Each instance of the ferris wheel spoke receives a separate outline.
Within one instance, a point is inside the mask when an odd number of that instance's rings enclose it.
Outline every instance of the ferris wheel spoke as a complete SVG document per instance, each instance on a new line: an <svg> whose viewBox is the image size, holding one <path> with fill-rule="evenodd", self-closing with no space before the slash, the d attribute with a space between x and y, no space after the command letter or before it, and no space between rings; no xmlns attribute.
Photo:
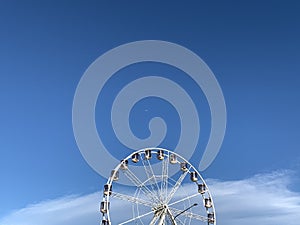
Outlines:
<svg viewBox="0 0 300 225"><path fill-rule="evenodd" d="M189 218L202 221L202 222L206 222L208 220L207 217L203 216L190 212L186 211L187 212L181 212L183 211L172 207L169 209L176 214L179 214L188 218Z"/></svg>
<svg viewBox="0 0 300 225"><path fill-rule="evenodd" d="M136 217L132 218L128 220L118 224L119 225L128 224L130 222L134 221L138 219L140 219L146 216L152 214L150 213L154 213L151 211L150 212L140 215Z"/></svg>
<svg viewBox="0 0 300 225"><path fill-rule="evenodd" d="M136 177L134 173L128 168L128 169L124 171L125 176L135 185L136 185L136 187L140 188L141 191L150 199L155 202L159 202L159 198L158 200L156 193L152 192L144 183L140 181L138 177Z"/></svg>
<svg viewBox="0 0 300 225"><path fill-rule="evenodd" d="M160 197L163 202L167 199L163 199L166 198L168 191L167 193L168 185L168 161L166 158L164 161L163 159L162 166L162 180L161 184Z"/></svg>
<svg viewBox="0 0 300 225"><path fill-rule="evenodd" d="M184 172L183 172L179 178L176 183L171 190L166 202L168 204L176 192L180 186L182 182L186 176L187 175L187 171L186 171Z"/></svg>
<svg viewBox="0 0 300 225"><path fill-rule="evenodd" d="M112 192L111 197L112 197L122 200L128 201L134 203L139 204L150 207L153 207L153 203L149 202L139 198L123 194L116 192Z"/></svg>
<svg viewBox="0 0 300 225"><path fill-rule="evenodd" d="M171 206L184 201L190 199L199 195L198 193L191 195L181 199L177 201L173 202L167 205L170 206Z"/></svg>
<svg viewBox="0 0 300 225"><path fill-rule="evenodd" d="M144 169L146 173L148 179L146 180L149 181L150 185L151 188L153 192L157 192L154 190L159 190L158 183L151 164L149 160L147 159L143 159L142 162ZM152 181L151 182L152 178L154 182L154 185Z"/></svg>

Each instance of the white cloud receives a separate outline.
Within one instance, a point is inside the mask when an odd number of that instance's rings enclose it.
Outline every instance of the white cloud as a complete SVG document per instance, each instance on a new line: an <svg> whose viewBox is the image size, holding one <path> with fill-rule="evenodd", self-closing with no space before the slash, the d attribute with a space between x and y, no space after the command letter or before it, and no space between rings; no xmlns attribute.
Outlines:
<svg viewBox="0 0 300 225"><path fill-rule="evenodd" d="M290 172L285 171L281 172L276 172L269 174L261 174L248 179L235 181L227 181L209 180L208 183L214 198L217 214L217 225L251 225L255 224L272 225L277 225L281 224L290 225L298 225L300 220L300 193L294 192L289 189L289 185L293 182L293 177ZM42 202L13 212L0 220L0 225L68 225L99 224L101 217L99 211L99 204L101 197L99 193L95 193L85 196L70 196L54 200Z"/></svg>
<svg viewBox="0 0 300 225"><path fill-rule="evenodd" d="M281 224L290 225L299 225L300 217L300 193L297 193L290 190L289 187L293 180L290 172L286 171L257 175L249 179L237 181L227 181L223 182L217 181L210 181L211 190L213 194L218 215L218 224L225 225L239 225L237 224L250 225L256 224L273 225Z"/></svg>
<svg viewBox="0 0 300 225"><path fill-rule="evenodd" d="M5 217L0 220L0 225L66 225L99 224L100 218L98 207L100 199L99 197L99 193L88 194L90 195L80 196L68 196L63 198L52 200L42 202L34 205L30 205L27 207L16 211Z"/></svg>

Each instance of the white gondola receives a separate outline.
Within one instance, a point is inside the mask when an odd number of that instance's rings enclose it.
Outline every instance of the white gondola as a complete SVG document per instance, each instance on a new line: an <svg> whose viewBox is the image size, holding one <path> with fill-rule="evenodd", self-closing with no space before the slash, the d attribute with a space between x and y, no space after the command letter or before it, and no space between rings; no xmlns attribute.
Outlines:
<svg viewBox="0 0 300 225"><path fill-rule="evenodd" d="M128 168L128 160L121 160L121 164L120 168L123 170L127 170Z"/></svg>
<svg viewBox="0 0 300 225"><path fill-rule="evenodd" d="M206 188L205 184L198 184L198 191L200 194L204 194L206 192Z"/></svg>
<svg viewBox="0 0 300 225"><path fill-rule="evenodd" d="M205 198L204 200L204 204L206 208L211 208L212 207L212 203L211 198Z"/></svg>
<svg viewBox="0 0 300 225"><path fill-rule="evenodd" d="M177 159L175 154L170 154L169 158L169 162L172 164L176 164L177 163Z"/></svg>
<svg viewBox="0 0 300 225"><path fill-rule="evenodd" d="M102 218L102 222L101 225L109 225L109 221L108 220L104 218L103 220Z"/></svg>
<svg viewBox="0 0 300 225"><path fill-rule="evenodd" d="M107 212L109 208L109 202L105 201L102 201L100 207L100 211L103 213L107 213Z"/></svg>
<svg viewBox="0 0 300 225"><path fill-rule="evenodd" d="M180 165L181 170L185 172L188 170L187 167L187 163L185 162L181 162Z"/></svg>
<svg viewBox="0 0 300 225"><path fill-rule="evenodd" d="M215 218L214 219L214 214L215 213L211 212L209 213L208 214L208 223L210 224L214 224Z"/></svg>
<svg viewBox="0 0 300 225"><path fill-rule="evenodd" d="M110 195L111 195L112 191L112 185L110 184L105 184L104 187L104 191L103 192L105 196Z"/></svg>
<svg viewBox="0 0 300 225"><path fill-rule="evenodd" d="M137 153L135 154L133 154L132 157L132 162L137 163L139 160L139 154Z"/></svg>
<svg viewBox="0 0 300 225"><path fill-rule="evenodd" d="M112 170L111 175L111 177L113 181L117 181L119 178L119 171Z"/></svg>
<svg viewBox="0 0 300 225"><path fill-rule="evenodd" d="M145 158L148 160L152 158L151 150L145 150Z"/></svg>
<svg viewBox="0 0 300 225"><path fill-rule="evenodd" d="M198 180L197 175L197 173L193 171L193 172L190 173L190 177L191 181L196 182Z"/></svg>
<svg viewBox="0 0 300 225"><path fill-rule="evenodd" d="M157 153L157 159L159 160L163 160L164 158L164 154L163 150L158 150Z"/></svg>

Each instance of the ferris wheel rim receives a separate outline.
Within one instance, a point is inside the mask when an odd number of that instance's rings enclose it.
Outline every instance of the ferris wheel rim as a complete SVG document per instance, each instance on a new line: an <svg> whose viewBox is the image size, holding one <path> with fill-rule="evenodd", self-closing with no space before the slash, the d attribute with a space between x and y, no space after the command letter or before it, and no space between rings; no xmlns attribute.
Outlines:
<svg viewBox="0 0 300 225"><path fill-rule="evenodd" d="M114 182L117 182L113 179L115 174L115 173L121 170L122 162L123 164L125 160L129 161L132 157L133 155L138 154L145 154L147 150L158 154L158 151L163 151L166 156L169 158L171 154L175 155L178 159L179 158L189 165L189 169L187 173L191 174L191 171L195 172L199 177L203 185L205 186L206 190L205 192L209 198L211 202L211 209L209 212L207 207L206 209L207 213L212 213L213 216L212 219L213 222L209 222L209 217L207 214L207 220L208 224L212 224L215 225L216 223L216 217L215 204L214 204L212 196L207 184L206 183L202 176L196 168L187 160L182 156L177 153L167 149L158 147L152 147L148 148L144 148L133 152L127 156L127 157L120 161L120 163L115 167L113 171L115 171L108 179L106 183L106 185L110 185L111 188ZM107 218L111 219L110 218L110 210L107 210ZM205 201L204 195L202 194L196 194L202 196L203 202ZM108 195L106 199L109 204L110 195ZM135 220L140 216L137 212L138 216L134 218L131 218ZM111 225L110 223L107 224ZM144 224L143 221L142 224ZM138 190L137 188L136 191Z"/></svg>

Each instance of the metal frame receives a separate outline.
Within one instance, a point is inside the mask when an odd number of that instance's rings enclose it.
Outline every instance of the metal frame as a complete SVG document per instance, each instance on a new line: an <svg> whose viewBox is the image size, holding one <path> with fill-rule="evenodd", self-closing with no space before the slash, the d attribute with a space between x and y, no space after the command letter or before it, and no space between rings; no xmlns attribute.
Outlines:
<svg viewBox="0 0 300 225"><path fill-rule="evenodd" d="M110 214L110 207L114 207L110 202L110 198L114 198L119 199L131 204L132 208L132 217L118 224L121 225L131 224L164 225L179 225L210 224L216 225L216 215L213 200L209 190L204 180L196 168L181 156L176 153L166 149L160 148L145 148L132 153L124 159L114 168L112 173L106 184L113 188L109 193L103 193L102 205L107 204L105 210L100 209L103 217L102 225L112 225ZM136 188L134 193L121 193L114 191L113 186L119 182L113 179L118 171L120 176L129 180ZM179 199L175 198L176 194L180 188L184 188L183 181L191 183L195 183L195 189L194 193L187 196L181 197ZM182 174L176 179L168 176L169 167L172 163L172 166L178 164L178 169ZM136 176L134 170L131 170L131 166L136 164L139 161L140 169L144 169L145 179L143 180ZM161 163L161 169L160 174L153 170L152 161L156 163ZM201 215L196 209L193 213L192 208L198 205L202 206L205 214ZM205 184L206 190L203 194L198 192L198 184ZM198 180L190 180L189 175L196 172ZM163 151L164 155L163 160L161 156L156 159L155 157L159 151ZM186 162L186 170L181 171L181 162ZM210 199L211 203L208 208L205 205L205 199ZM152 156L151 159L146 157L146 151L151 151ZM151 214L153 218L147 222L143 220ZM140 207L148 208L148 212L141 212ZM132 156L138 154L138 160L132 160ZM124 167L123 162L128 161L128 165ZM194 205L191 201L198 201Z"/></svg>

